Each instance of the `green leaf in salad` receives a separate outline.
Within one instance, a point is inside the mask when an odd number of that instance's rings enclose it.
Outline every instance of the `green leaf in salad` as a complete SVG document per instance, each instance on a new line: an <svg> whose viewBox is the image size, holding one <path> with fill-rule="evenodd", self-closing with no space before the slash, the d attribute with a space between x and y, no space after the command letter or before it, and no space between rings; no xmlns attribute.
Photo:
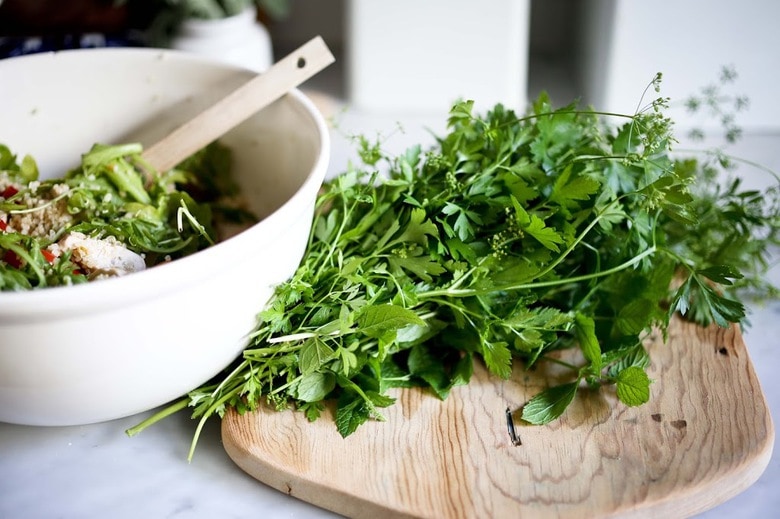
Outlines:
<svg viewBox="0 0 780 519"><path fill-rule="evenodd" d="M230 150L216 141L168 172L156 172L141 158L142 146L136 143L113 145L96 144L82 156L81 164L60 178L40 180L37 165L32 157L26 156L19 160L6 145L0 144L0 212L0 291L15 291L82 283L92 279L72 258L69 250L54 257L52 252L63 237L75 233L98 239L112 238L143 257L147 267L191 254L216 243L218 224L230 221L244 223L256 221L255 217L238 203L238 191L230 176Z"/></svg>

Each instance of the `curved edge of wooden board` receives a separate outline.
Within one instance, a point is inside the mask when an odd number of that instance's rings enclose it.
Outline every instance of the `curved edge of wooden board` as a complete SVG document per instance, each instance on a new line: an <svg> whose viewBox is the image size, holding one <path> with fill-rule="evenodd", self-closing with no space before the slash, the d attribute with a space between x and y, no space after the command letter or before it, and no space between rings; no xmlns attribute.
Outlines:
<svg viewBox="0 0 780 519"><path fill-rule="evenodd" d="M551 375L517 370L511 381L497 381L477 364L471 384L455 389L445 402L416 389L397 391L398 402L386 411L387 422L370 422L346 439L339 437L330 415L310 424L300 412L263 409L242 416L231 410L222 421L223 448L239 467L269 487L348 517L513 517L526 512L535 517L686 517L711 509L745 490L761 476L772 457L775 428L739 329L701 328L675 321L667 344L651 344L653 395L649 404L630 409L603 395L583 393L558 422L544 426L518 426L524 445L515 449L509 442L503 413L507 405L516 411Z"/></svg>
<svg viewBox="0 0 780 519"><path fill-rule="evenodd" d="M228 455L240 468L260 482L281 492L319 507L350 518L370 517L388 519L410 518L415 516L379 502L369 503L364 496L354 492L343 491L315 478L289 471L288 465L278 463L277 459L260 456L252 449L246 447L236 435L240 436L250 430L234 420L238 415L233 409L225 417L231 417L227 422L223 420L223 445ZM284 414L295 411L280 411Z"/></svg>

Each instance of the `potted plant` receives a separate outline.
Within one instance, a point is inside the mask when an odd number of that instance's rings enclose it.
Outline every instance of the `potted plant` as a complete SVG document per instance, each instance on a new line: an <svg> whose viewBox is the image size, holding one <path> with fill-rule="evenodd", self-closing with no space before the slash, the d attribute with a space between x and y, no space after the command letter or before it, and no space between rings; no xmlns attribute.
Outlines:
<svg viewBox="0 0 780 519"><path fill-rule="evenodd" d="M273 58L271 39L265 24L269 20L284 18L289 12L289 0L157 0L153 16L147 31L148 39L153 46L166 47L205 55L258 71L264 70L272 64Z"/></svg>

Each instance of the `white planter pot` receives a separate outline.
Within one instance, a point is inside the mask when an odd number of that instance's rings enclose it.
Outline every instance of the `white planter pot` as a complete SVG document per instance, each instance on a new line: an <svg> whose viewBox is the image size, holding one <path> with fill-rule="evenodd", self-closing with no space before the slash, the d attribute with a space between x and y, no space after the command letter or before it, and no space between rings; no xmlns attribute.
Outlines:
<svg viewBox="0 0 780 519"><path fill-rule="evenodd" d="M273 63L272 44L268 30L256 20L256 9L251 7L236 15L222 19L204 20L194 19L186 20L182 25L177 35L172 39L171 48L203 55L259 72L266 70Z"/></svg>
<svg viewBox="0 0 780 519"><path fill-rule="evenodd" d="M448 110L455 100L472 99L478 109L492 108L495 103L500 102L511 108L522 108L526 102L530 5L530 0L485 0L477 3L472 0L396 0L389 2L351 0L348 6L348 83L350 102L362 109L385 113L439 114Z"/></svg>

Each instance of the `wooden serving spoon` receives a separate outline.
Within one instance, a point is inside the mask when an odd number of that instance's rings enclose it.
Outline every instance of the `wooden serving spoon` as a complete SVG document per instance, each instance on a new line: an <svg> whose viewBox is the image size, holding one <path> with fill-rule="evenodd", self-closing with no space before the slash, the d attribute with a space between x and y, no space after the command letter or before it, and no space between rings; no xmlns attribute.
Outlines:
<svg viewBox="0 0 780 519"><path fill-rule="evenodd" d="M272 66L174 130L164 138L145 149L141 156L159 171L167 171L227 132L260 110L302 83L335 61L334 57L321 37L317 36L280 60Z"/></svg>

